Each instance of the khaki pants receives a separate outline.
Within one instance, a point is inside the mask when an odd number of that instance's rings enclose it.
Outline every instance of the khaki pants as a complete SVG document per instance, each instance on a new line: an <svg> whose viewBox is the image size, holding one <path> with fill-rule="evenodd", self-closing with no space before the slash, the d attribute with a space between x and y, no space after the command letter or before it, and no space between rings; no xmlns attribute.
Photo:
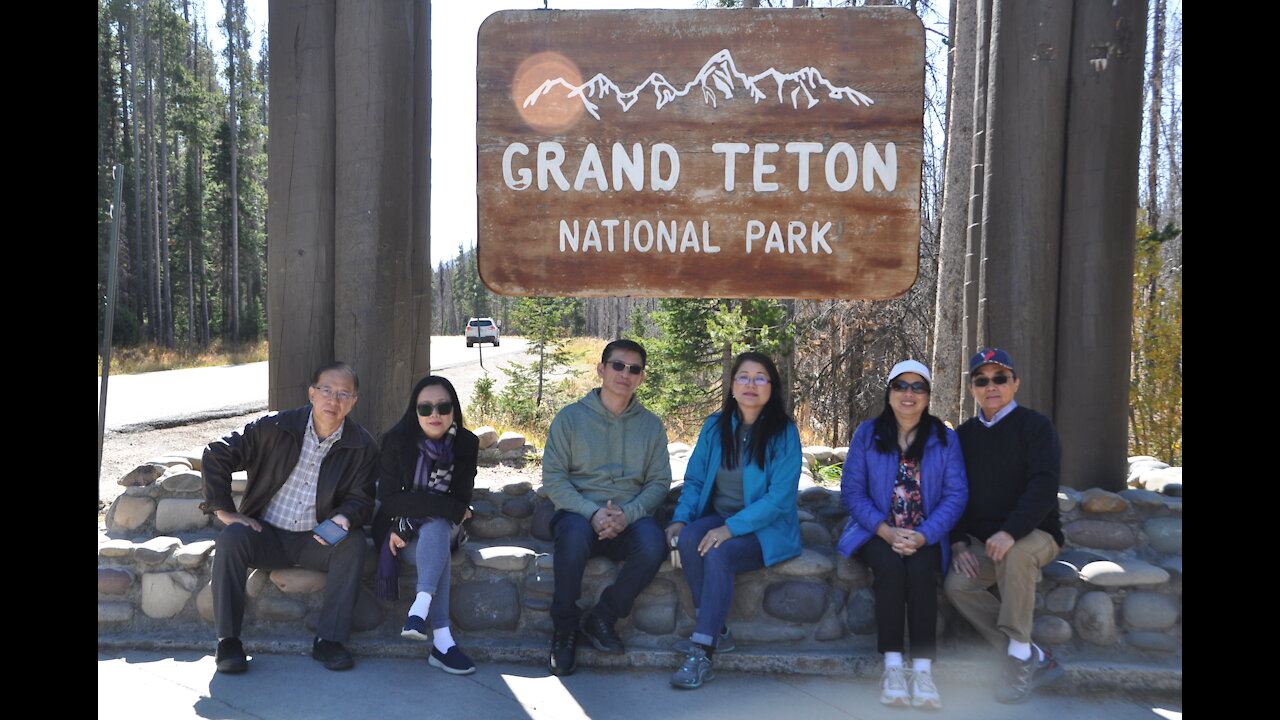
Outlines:
<svg viewBox="0 0 1280 720"><path fill-rule="evenodd" d="M986 555L983 542L970 536L970 549L980 563L977 577L969 578L951 569L944 582L945 595L954 606L990 643L1003 651L1011 640L1027 643L1031 642L1035 591L1040 568L1057 558L1059 547L1050 534L1037 529L1017 541L998 565ZM997 584L1000 594L999 599L988 589Z"/></svg>

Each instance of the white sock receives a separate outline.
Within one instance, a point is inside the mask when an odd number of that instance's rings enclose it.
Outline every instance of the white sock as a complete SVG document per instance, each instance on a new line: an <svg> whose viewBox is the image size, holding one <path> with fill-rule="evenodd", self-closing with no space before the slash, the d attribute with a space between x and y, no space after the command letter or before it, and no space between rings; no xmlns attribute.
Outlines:
<svg viewBox="0 0 1280 720"><path fill-rule="evenodd" d="M1031 656L1031 651L1032 645L1029 643L1023 643L1010 639L1008 647L1007 654L1017 659L1026 662Z"/></svg>
<svg viewBox="0 0 1280 720"><path fill-rule="evenodd" d="M433 629L433 644L436 650L442 653L446 653L456 644L453 640L449 626Z"/></svg>
<svg viewBox="0 0 1280 720"><path fill-rule="evenodd" d="M415 616L425 619L428 615L432 598L431 594L424 592L418 592L416 596L415 600L411 606L408 615Z"/></svg>
<svg viewBox="0 0 1280 720"><path fill-rule="evenodd" d="M1041 662L1045 661L1045 654L1042 648L1032 643L1032 648L1036 651L1037 655L1037 660Z"/></svg>
<svg viewBox="0 0 1280 720"><path fill-rule="evenodd" d="M919 673L931 673L931 659L927 658L913 658L913 671Z"/></svg>
<svg viewBox="0 0 1280 720"><path fill-rule="evenodd" d="M903 667L904 663L903 654L900 652L886 652L884 655L884 661L886 668L893 667Z"/></svg>

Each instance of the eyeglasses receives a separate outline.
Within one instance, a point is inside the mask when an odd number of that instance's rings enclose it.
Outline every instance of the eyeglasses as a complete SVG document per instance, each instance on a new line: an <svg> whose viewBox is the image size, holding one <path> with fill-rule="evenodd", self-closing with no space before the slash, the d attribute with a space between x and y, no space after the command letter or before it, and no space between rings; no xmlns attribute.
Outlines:
<svg viewBox="0 0 1280 720"><path fill-rule="evenodd" d="M977 377L972 380L972 384L976 387L982 388L993 382L997 385L1002 385L1008 382L1012 378L1008 375L1002 374L998 374L989 378L987 377Z"/></svg>
<svg viewBox="0 0 1280 720"><path fill-rule="evenodd" d="M753 384L757 386L761 386L769 384L771 382L769 377L761 375L753 377L745 375L741 375L734 378L734 382L739 385L744 385Z"/></svg>
<svg viewBox="0 0 1280 720"><path fill-rule="evenodd" d="M889 386L893 390L901 392L906 392L909 390L917 394L929 394L930 390L927 384L922 381L917 381L909 383L901 380L895 380L890 382Z"/></svg>
<svg viewBox="0 0 1280 720"><path fill-rule="evenodd" d="M340 402L345 402L356 397L355 394L344 391L336 391L332 388L328 386L317 386L313 385L312 388L316 390L326 399L336 399Z"/></svg>
<svg viewBox="0 0 1280 720"><path fill-rule="evenodd" d="M614 371L619 372L626 371L634 375L638 375L642 373L644 369L644 366L639 364L628 364L620 361L613 360L605 363L607 366L611 367Z"/></svg>
<svg viewBox="0 0 1280 720"><path fill-rule="evenodd" d="M451 414L454 408L453 401L444 401L434 405L428 402L419 403L416 408L418 415L423 417L427 417L435 413L443 416Z"/></svg>

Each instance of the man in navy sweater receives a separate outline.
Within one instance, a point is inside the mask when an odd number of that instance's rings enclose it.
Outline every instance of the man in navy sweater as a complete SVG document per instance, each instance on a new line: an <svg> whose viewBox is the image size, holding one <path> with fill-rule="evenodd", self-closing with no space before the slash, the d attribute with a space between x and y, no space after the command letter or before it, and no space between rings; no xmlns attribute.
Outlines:
<svg viewBox="0 0 1280 720"><path fill-rule="evenodd" d="M1063 542L1057 502L1061 449L1050 419L1013 401L1020 383L1008 352L988 347L971 358L969 387L979 406L979 412L958 429L970 487L968 504L963 517L952 532L952 568L944 583L947 597L962 615L992 644L1006 652L1001 678L996 688L995 699L1006 704L1027 701L1033 689L1060 676L1064 671L1051 654L1031 642L1035 590L1039 569L1055 559ZM990 590L992 585L999 586L999 599Z"/></svg>

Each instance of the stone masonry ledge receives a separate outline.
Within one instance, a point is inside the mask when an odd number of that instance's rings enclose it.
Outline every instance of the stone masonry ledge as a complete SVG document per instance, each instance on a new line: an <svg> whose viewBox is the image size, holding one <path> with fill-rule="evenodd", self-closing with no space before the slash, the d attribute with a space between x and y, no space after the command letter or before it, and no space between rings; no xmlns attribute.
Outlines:
<svg viewBox="0 0 1280 720"><path fill-rule="evenodd" d="M1143 661L1098 657L1077 657L1064 662L1065 676L1041 691L1066 695L1094 695L1180 698L1182 694L1182 667L1163 657ZM738 650L716 656L717 670L754 673L844 676L854 680L876 683L882 671L881 656L872 648L849 650L790 648L779 644L747 648L739 644ZM999 668L996 656L984 647L969 645L940 651L933 673L940 683L989 686L996 682ZM670 648L633 646L623 655L610 655L581 645L578 652L579 674L594 668L652 670L656 682L677 666L681 658ZM544 668L548 650L546 640L501 640L474 636L460 639L469 655L483 668L484 663L515 663ZM99 649L190 650L213 652L214 640L160 635L143 637L118 633L99 634ZM423 661L429 650L428 644L396 638L356 637L346 644L360 662L360 658L377 657ZM296 634L244 637L247 654L277 654L308 655L311 641Z"/></svg>
<svg viewBox="0 0 1280 720"><path fill-rule="evenodd" d="M1131 458L1128 488L1118 493L1061 488L1057 498L1066 542L1058 558L1043 569L1036 593L1033 638L1056 654L1069 669L1064 687L1089 692L1181 693L1182 653L1182 473L1152 458ZM719 657L717 665L728 670L878 676L873 576L861 559L841 557L834 546L849 519L836 490L814 483L814 465L844 449L806 448L797 504L803 550L800 556L774 566L739 575L729 621L740 650ZM161 457L125 476L126 491L109 509L97 540L99 645L213 649L211 571L220 524L200 512L198 457ZM544 664L552 626L549 616L555 561L550 522L554 509L538 481L477 483L469 542L452 557L451 620L457 641L479 661ZM251 573L243 639L251 652L305 652L323 600L325 573L297 568ZM693 630L694 607L683 573L666 561L618 630L631 652L621 657L582 650L585 666L670 668L675 660L669 647ZM371 592L376 561L372 540L366 539L365 578L354 609L351 646L358 655L423 657L424 647L398 637L413 594L415 571L402 565L399 602L381 603ZM939 587L940 678L988 682L995 665L975 632L942 597ZM583 580L583 605L591 603L616 575L618 566L599 556L588 563ZM677 480L656 515L660 526L670 518L682 489L683 464L690 448L674 442L669 449ZM232 486L242 492L242 476Z"/></svg>

